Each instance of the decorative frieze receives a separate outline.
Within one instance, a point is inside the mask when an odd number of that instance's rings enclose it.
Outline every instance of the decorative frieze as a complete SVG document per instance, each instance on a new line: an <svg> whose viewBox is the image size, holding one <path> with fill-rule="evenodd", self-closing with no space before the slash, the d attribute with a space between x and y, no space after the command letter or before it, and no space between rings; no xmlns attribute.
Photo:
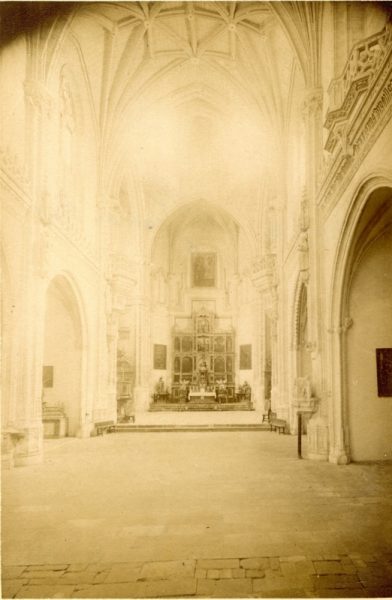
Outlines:
<svg viewBox="0 0 392 600"><path fill-rule="evenodd" d="M381 32L354 46L343 75L331 84L330 93L330 106L324 126L330 131L325 147L329 154L324 164L324 172L318 195L318 202L326 213L330 211L351 179L385 125L392 116L392 26L389 22Z"/></svg>

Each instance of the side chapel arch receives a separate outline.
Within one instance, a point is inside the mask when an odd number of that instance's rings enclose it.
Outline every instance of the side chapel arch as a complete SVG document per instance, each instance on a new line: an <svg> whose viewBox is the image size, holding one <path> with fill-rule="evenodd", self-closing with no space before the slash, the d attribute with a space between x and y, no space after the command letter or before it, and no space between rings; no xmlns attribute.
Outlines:
<svg viewBox="0 0 392 600"><path fill-rule="evenodd" d="M392 179L389 175L381 174L365 181L359 186L347 211L337 249L330 292L330 325L328 329L330 336L329 347L330 413L330 461L343 464L353 460L376 459L370 443L366 451L357 453L353 445L353 435L359 439L368 437L367 426L375 420L378 404L376 386L377 378L374 346L365 369L361 370L374 380L370 392L366 400L367 407L373 411L361 433L353 430L355 417L356 405L352 403L354 398L353 387L357 378L353 371L353 357L354 347L362 344L355 341L365 325L367 333L363 339L371 338L376 329L371 318L364 323L362 317L353 319L351 313L353 309L352 294L354 280L361 268L361 262L378 238L392 227ZM377 290L368 288L355 310L356 315L361 315L360 308L366 305L367 292L377 292L373 295L375 302L378 298ZM385 315L383 329L391 325L391 317ZM374 435L375 441L381 434L381 430ZM373 306L373 315L377 320L378 315ZM392 348L392 331L390 345Z"/></svg>
<svg viewBox="0 0 392 600"><path fill-rule="evenodd" d="M85 316L81 299L78 289L72 278L66 273L61 273L52 278L46 290L46 300L44 330L43 363L43 379L42 396L43 418L45 424L45 416L51 412L63 413L65 423L61 433L71 436L77 436L85 421L87 408L85 404L86 393L85 386L86 379L85 375L87 360L87 332ZM50 424L47 428L47 435L51 436L59 432Z"/></svg>

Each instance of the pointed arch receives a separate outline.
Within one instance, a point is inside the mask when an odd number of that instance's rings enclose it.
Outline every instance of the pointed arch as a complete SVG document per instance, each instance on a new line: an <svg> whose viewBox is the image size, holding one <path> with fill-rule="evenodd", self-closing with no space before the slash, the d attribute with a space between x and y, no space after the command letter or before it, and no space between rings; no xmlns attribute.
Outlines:
<svg viewBox="0 0 392 600"><path fill-rule="evenodd" d="M336 250L332 277L330 307L328 316L330 337L328 347L330 390L330 411L331 449L330 458L332 462L345 463L350 460L350 446L347 367L347 344L351 326L356 327L349 313L350 307L349 300L354 266L364 248L363 244L375 239L380 232L377 224L387 217L392 224L392 175L384 173L363 180L357 188L347 209Z"/></svg>
<svg viewBox="0 0 392 600"><path fill-rule="evenodd" d="M51 376L47 382L43 381L42 395L44 424L49 411L56 410L63 415L58 433L74 436L78 435L81 429L87 409L85 404L86 400L87 330L85 310L78 287L73 277L67 272L60 272L51 279L46 287L45 298L45 318L44 327L43 366L50 367ZM47 435L52 436L53 432L48 428Z"/></svg>

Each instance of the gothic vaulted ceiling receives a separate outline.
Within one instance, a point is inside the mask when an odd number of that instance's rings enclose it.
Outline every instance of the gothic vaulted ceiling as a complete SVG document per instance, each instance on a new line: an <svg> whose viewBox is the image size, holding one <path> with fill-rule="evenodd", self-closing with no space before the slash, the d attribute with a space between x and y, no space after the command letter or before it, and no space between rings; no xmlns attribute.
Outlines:
<svg viewBox="0 0 392 600"><path fill-rule="evenodd" d="M170 206L200 199L235 207L253 219L255 203L265 188L265 182L284 170L282 159L292 123L298 113L305 76L299 55L273 2L113 2L79 4L68 20L53 65L67 64L85 91L96 128L101 163L110 175L119 178L132 175L141 191L148 214L159 214Z"/></svg>

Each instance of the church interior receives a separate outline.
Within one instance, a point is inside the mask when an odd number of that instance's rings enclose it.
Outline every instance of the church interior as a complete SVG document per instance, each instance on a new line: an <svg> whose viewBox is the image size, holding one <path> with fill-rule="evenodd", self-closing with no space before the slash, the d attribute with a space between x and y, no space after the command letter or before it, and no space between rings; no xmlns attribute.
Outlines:
<svg viewBox="0 0 392 600"><path fill-rule="evenodd" d="M16 2L0 4L0 87L1 285L3 529L2 559L3 597L351 597L392 596L392 267L392 8L389 2L237 1L188 1Z"/></svg>

